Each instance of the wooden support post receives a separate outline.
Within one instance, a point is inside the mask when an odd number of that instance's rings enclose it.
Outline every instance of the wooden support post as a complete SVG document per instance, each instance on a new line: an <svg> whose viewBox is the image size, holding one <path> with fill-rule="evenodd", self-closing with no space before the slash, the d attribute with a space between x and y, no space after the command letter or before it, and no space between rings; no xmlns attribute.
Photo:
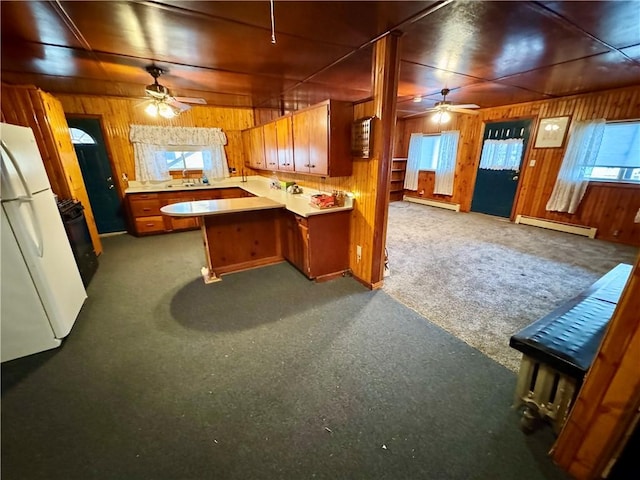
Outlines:
<svg viewBox="0 0 640 480"><path fill-rule="evenodd" d="M390 183L390 173L396 117L396 102L399 73L399 41L401 33L395 31L376 42L374 49L373 70L373 99L375 115L379 119L374 126L374 158L378 158L378 178L375 196L375 227L372 248L371 281L372 288L378 288L382 286L384 263L384 253L386 240Z"/></svg>

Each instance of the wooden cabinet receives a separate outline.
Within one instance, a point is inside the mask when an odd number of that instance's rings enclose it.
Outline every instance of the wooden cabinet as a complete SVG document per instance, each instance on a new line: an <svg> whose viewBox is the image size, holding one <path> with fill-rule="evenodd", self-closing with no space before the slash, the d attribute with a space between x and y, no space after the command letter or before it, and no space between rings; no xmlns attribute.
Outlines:
<svg viewBox="0 0 640 480"><path fill-rule="evenodd" d="M142 235L186 230L198 228L200 224L200 217L171 217L163 215L160 210L163 206L174 203L202 200L210 200L228 198L239 198L253 195L240 188L232 187L216 189L149 193L127 194L128 206L133 233L137 235Z"/></svg>
<svg viewBox="0 0 640 480"><path fill-rule="evenodd" d="M390 201L402 201L404 194L404 183L407 160L406 158L393 158L392 163L390 181Z"/></svg>
<svg viewBox="0 0 640 480"><path fill-rule="evenodd" d="M265 156L264 135L264 126L260 126L242 131L242 135L245 158L245 165L254 169L267 169Z"/></svg>
<svg viewBox="0 0 640 480"><path fill-rule="evenodd" d="M341 274L349 269L349 242L350 212L346 211L303 217L287 211L283 215L281 239L283 244L282 251L283 257L291 263L309 278L318 280L327 279Z"/></svg>
<svg viewBox="0 0 640 480"><path fill-rule="evenodd" d="M277 132L276 123L272 122L264 125L263 127L265 160L265 168L274 171L278 169L278 155Z"/></svg>
<svg viewBox="0 0 640 480"><path fill-rule="evenodd" d="M199 221L198 217L177 217L163 216L164 220L164 231L168 232L182 230L193 229L199 227ZM159 201L160 207L171 204L191 201L195 201L197 197L189 192L172 192L168 194L161 193Z"/></svg>
<svg viewBox="0 0 640 480"><path fill-rule="evenodd" d="M294 148L293 155L295 172L323 176L349 176L352 172L352 161L350 149L350 135L353 116L351 103L339 102L329 100L317 105L295 112L292 116L292 124Z"/></svg>
<svg viewBox="0 0 640 480"><path fill-rule="evenodd" d="M154 193L148 194L137 194L128 196L129 204L129 209L133 222L133 229L137 235L160 232L165 230L164 220L160 211L161 206L159 194Z"/></svg>
<svg viewBox="0 0 640 480"><path fill-rule="evenodd" d="M328 100L319 104L303 109L259 127L255 127L242 132L245 160L245 164L251 168L262 170L294 171L298 173L321 176L348 176L352 174L352 160L350 148L351 128L353 117L353 108L351 103Z"/></svg>
<svg viewBox="0 0 640 480"><path fill-rule="evenodd" d="M293 144L291 122L291 116L287 116L264 125L264 139L266 168L270 170L289 171L294 171L293 152Z"/></svg>

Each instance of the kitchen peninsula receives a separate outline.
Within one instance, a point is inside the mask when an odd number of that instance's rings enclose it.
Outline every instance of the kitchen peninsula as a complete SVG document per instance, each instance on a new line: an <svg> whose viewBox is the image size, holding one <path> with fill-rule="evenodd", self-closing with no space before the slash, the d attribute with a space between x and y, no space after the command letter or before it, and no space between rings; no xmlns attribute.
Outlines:
<svg viewBox="0 0 640 480"><path fill-rule="evenodd" d="M344 206L322 209L310 205L310 195L319 193L308 189L302 194L292 194L269 187L269 180L263 177L250 177L245 183L232 178L206 186L185 187L178 183L143 185L133 184L126 192L131 204L135 201L135 195L143 195L148 202L150 195L161 195L168 191L175 192L186 192L208 191L214 199L187 201L180 201L159 207L158 213L172 219L191 219L200 223L205 249L206 266L201 270L206 283L220 281L220 275L276 263L287 260L309 278L321 281L343 274L349 268L349 235L352 198L347 196ZM216 191L225 191L225 198L215 195Z"/></svg>

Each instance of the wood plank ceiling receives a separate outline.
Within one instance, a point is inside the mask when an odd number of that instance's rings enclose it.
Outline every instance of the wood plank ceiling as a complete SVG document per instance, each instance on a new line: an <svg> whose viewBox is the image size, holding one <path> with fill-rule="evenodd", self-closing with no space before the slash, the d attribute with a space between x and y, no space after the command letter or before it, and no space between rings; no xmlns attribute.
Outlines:
<svg viewBox="0 0 640 480"><path fill-rule="evenodd" d="M144 67L153 63L169 72L159 80L176 96L201 97L213 105L294 110L329 98L358 102L371 97L371 58L373 41L393 30L402 31L398 117L425 110L439 100L442 87L452 89L448 99L456 103L474 103L484 108L640 84L640 1L430 1L274 2L276 44L271 43L270 2L178 1L144 1L140 2L84 1L15 2L2 0L1 5L1 73L3 82L35 85L49 92L106 95L143 98L145 85L152 82ZM412 101L417 95L424 99L419 103Z"/></svg>

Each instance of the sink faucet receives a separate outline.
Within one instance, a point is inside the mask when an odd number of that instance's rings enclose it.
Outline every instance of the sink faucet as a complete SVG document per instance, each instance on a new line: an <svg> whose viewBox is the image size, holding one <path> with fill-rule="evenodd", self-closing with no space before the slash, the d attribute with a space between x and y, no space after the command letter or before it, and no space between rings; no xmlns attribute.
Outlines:
<svg viewBox="0 0 640 480"><path fill-rule="evenodd" d="M187 175L188 171L186 168L182 170L182 174L183 182L184 184L187 178Z"/></svg>

